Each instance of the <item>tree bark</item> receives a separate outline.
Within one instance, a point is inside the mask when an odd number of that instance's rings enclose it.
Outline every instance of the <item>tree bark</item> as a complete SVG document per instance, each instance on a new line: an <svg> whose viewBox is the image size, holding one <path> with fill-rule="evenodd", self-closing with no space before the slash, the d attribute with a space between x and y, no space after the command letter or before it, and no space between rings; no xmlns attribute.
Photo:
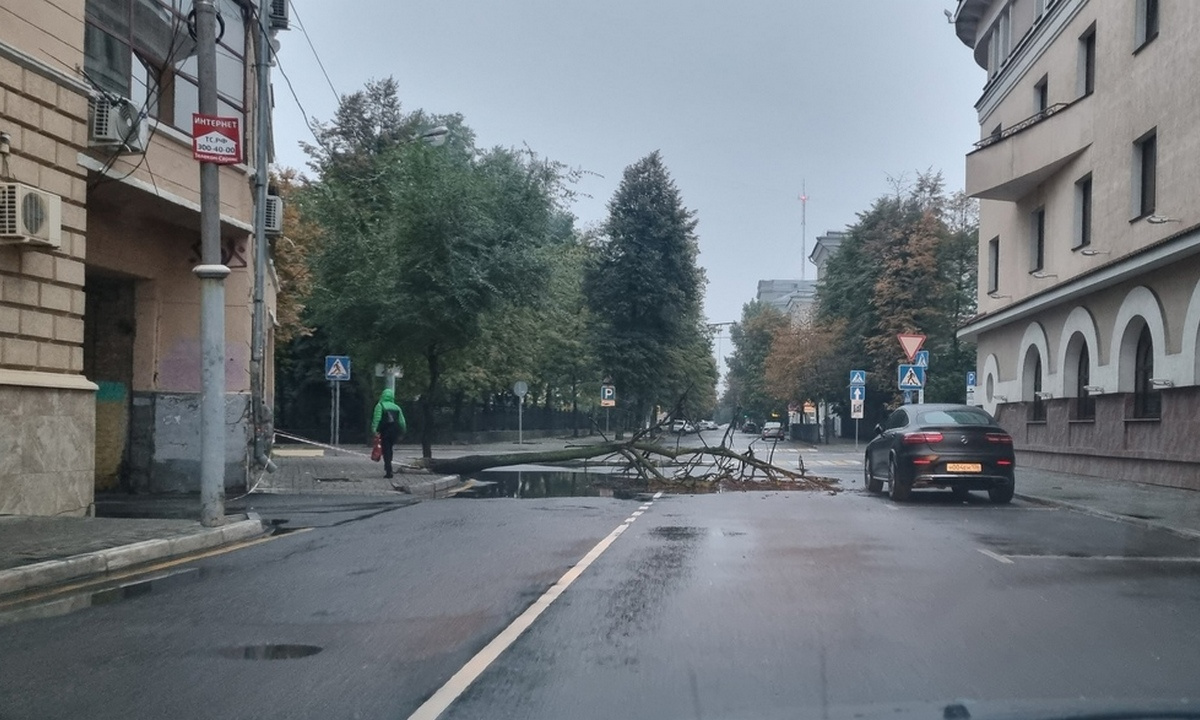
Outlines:
<svg viewBox="0 0 1200 720"><path fill-rule="evenodd" d="M426 356L429 373L429 381L427 389L422 398L422 415L423 419L421 443L422 447L422 458L427 459L432 458L432 441L434 430L434 404L439 376L439 357L434 346L430 346L426 352Z"/></svg>

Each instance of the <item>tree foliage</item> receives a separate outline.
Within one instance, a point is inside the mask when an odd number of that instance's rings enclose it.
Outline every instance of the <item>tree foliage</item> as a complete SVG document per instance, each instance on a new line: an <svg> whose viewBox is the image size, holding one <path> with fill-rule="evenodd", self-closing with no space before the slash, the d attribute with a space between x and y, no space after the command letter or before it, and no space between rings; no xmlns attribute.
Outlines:
<svg viewBox="0 0 1200 720"><path fill-rule="evenodd" d="M846 377L851 369L868 370L868 414L881 415L884 406L897 402L896 367L904 359L896 337L899 333L919 333L928 336L924 347L931 352L931 365L927 375L926 401L963 401L963 374L974 366L974 348L960 344L954 330L974 313L976 225L972 201L960 195L946 198L940 173L924 173L912 185L898 185L895 194L878 198L850 228L837 253L828 261L818 291L817 323L829 328L840 322L841 332L835 341L836 375Z"/></svg>
<svg viewBox="0 0 1200 720"><path fill-rule="evenodd" d="M729 329L734 352L727 358L728 368L726 378L727 385L724 404L732 413L741 408L743 416L758 422L780 407L780 396L773 393L767 387L768 358L776 333L785 330L789 325L787 317L776 308L756 300L744 305L741 320Z"/></svg>
<svg viewBox="0 0 1200 720"><path fill-rule="evenodd" d="M547 259L544 251L553 234L563 178L561 166L525 152L497 148L480 151L472 145L473 136L457 116L434 118L401 112L393 81L388 79L344 98L332 123L320 129L320 144L310 148L311 166L320 175L303 196L302 211L324 228L323 239L314 258L314 288L310 304L313 318L333 340L366 360L400 362L406 367L405 384L419 384L424 416L423 455L431 455L433 408L442 391L442 372L483 335L485 319L501 308L537 298L545 284ZM435 122L451 127L451 138L440 148L418 141L420 132Z"/></svg>
<svg viewBox="0 0 1200 720"><path fill-rule="evenodd" d="M698 255L694 213L687 209L657 150L626 169L619 187L608 205L609 215L597 253L585 279L585 294L593 313L595 341L601 366L615 383L623 403L633 408L640 423L655 404L670 405L689 388L686 412L692 415L710 412L715 402L716 368L712 356L710 335L703 320L701 305L706 279L697 263Z"/></svg>

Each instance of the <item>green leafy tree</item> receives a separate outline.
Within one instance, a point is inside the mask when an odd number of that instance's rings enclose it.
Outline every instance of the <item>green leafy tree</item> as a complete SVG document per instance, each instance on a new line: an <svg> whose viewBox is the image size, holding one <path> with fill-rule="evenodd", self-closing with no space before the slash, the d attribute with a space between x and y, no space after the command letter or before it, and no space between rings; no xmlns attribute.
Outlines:
<svg viewBox="0 0 1200 720"><path fill-rule="evenodd" d="M303 197L302 212L323 227L323 238L314 260L314 288L310 304L313 318L335 342L370 361L399 361L405 366L404 393L420 393L422 454L430 458L436 408L443 390L443 373L484 334L483 320L500 307L538 294L546 278L544 246L550 241L563 178L561 167L522 151L475 149L469 129L455 116L437 118L400 112L393 82L388 79L344 99L332 124L321 129L319 145L310 149L311 167L320 174ZM415 139L435 120L453 130L444 147L433 147Z"/></svg>
<svg viewBox="0 0 1200 720"><path fill-rule="evenodd" d="M760 423L771 411L779 408L781 395L784 402L792 395L790 391L780 395L770 392L766 385L767 364L774 338L777 333L788 329L789 324L786 316L776 308L756 300L744 305L741 320L729 329L734 352L727 358L728 368L726 378L727 384L724 405L732 412L741 407L743 415Z"/></svg>
<svg viewBox="0 0 1200 720"><path fill-rule="evenodd" d="M817 321L827 326L840 321L843 331L836 341L836 375L846 377L851 369L868 370L867 418L877 418L900 397L896 389L896 366L903 358L896 336L900 333L920 333L928 336L925 345L932 357L926 392L926 401L962 401L962 374L973 365L973 348L961 346L955 335L956 328L974 312L975 274L974 250L975 224L972 201L960 195L947 200L940 173L924 173L912 185L898 185L895 194L878 198L848 230L839 250L828 262L818 290Z"/></svg>
<svg viewBox="0 0 1200 720"><path fill-rule="evenodd" d="M638 424L646 419L655 405L671 408L686 391L688 398L684 412L694 416L710 412L715 400L716 367L712 356L711 339L700 309L706 279L697 264L698 253L694 213L687 209L657 150L626 169L619 187L608 205L609 217L604 227L604 236L585 280L585 292L594 320L593 326L600 364L615 383L623 403L633 409Z"/></svg>

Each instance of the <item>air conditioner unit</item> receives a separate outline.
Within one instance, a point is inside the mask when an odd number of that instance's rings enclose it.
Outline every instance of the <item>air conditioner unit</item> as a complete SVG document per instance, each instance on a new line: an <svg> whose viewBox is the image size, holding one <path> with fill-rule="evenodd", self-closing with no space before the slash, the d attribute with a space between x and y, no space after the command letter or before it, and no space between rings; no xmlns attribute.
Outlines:
<svg viewBox="0 0 1200 720"><path fill-rule="evenodd" d="M267 235L277 236L282 234L283 230L283 200L280 196L268 194L266 197L264 230Z"/></svg>
<svg viewBox="0 0 1200 720"><path fill-rule="evenodd" d="M61 198L51 193L18 183L0 183L0 244L27 244L57 248L61 246Z"/></svg>
<svg viewBox="0 0 1200 720"><path fill-rule="evenodd" d="M269 10L269 28L273 30L286 30L289 28L288 5L288 0L271 0Z"/></svg>
<svg viewBox="0 0 1200 720"><path fill-rule="evenodd" d="M130 101L123 99L114 100L103 96L90 100L89 144L94 147L116 147L120 153L144 153L148 143L148 124L145 118Z"/></svg>

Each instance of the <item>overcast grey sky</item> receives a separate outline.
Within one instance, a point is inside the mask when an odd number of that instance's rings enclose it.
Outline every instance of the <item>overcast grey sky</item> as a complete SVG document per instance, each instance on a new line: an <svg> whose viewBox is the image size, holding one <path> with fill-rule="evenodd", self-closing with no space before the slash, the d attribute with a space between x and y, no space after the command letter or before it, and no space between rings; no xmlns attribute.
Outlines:
<svg viewBox="0 0 1200 720"><path fill-rule="evenodd" d="M338 93L354 92L372 78L396 77L405 109L462 113L482 146L526 144L538 153L592 173L578 187L589 195L574 207L581 227L601 222L625 167L658 148L688 206L697 213L701 264L709 277L705 310L711 322L733 321L755 293L758 279L801 277L801 186L807 186L807 248L825 230L843 228L889 187L888 178L931 168L943 171L949 191L962 188L965 154L979 134L973 106L985 77L942 14L955 0L604 0L343 0L293 0L293 30L280 34L279 60L307 114L327 121L337 103L298 24L303 24ZM297 143L312 138L282 77L275 72L276 151L280 164L303 168L306 158Z"/></svg>

